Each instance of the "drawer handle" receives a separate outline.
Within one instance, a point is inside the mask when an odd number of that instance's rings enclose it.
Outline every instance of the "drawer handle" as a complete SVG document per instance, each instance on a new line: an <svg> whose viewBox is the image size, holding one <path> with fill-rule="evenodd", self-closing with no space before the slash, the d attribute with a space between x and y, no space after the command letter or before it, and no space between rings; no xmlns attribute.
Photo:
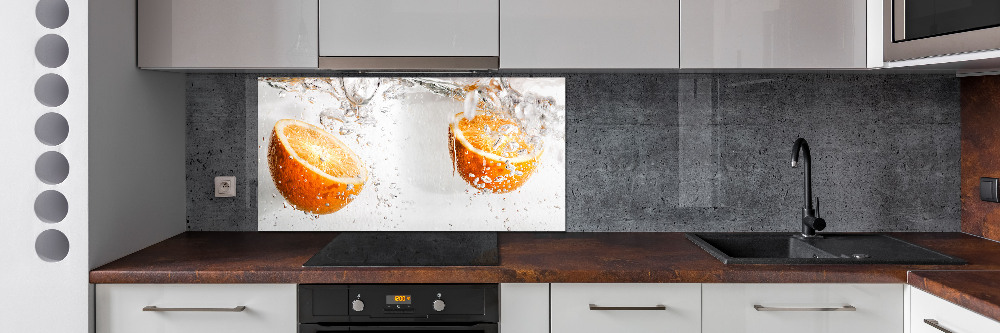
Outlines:
<svg viewBox="0 0 1000 333"><path fill-rule="evenodd" d="M626 310L666 310L666 305L659 305L644 307L616 307L600 306L593 304L589 304L590 311L591 310L611 311Z"/></svg>
<svg viewBox="0 0 1000 333"><path fill-rule="evenodd" d="M757 304L753 306L756 311L775 311L779 312L804 311L854 311L858 310L853 306L851 305L847 305L840 307L769 307Z"/></svg>
<svg viewBox="0 0 1000 333"><path fill-rule="evenodd" d="M141 311L168 312L243 312L246 308L246 306L238 306L231 308L162 308L155 306L145 306Z"/></svg>
<svg viewBox="0 0 1000 333"><path fill-rule="evenodd" d="M948 333L954 333L954 332L941 326L937 320L931 319L924 319L924 323L943 332Z"/></svg>

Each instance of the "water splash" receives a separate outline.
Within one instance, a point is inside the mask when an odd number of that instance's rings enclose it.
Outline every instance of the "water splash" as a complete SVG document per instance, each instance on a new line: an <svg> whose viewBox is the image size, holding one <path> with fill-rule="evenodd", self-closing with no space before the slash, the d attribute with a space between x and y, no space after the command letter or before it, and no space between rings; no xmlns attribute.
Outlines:
<svg viewBox="0 0 1000 333"><path fill-rule="evenodd" d="M542 137L557 134L558 139L563 139L562 131L553 131L563 120L552 96L542 96L530 91L525 93L512 88L506 78L487 78L475 79L470 83L463 84L460 80L449 81L431 78L403 78L402 81L409 81L439 95L448 97L463 102L463 114L466 119L471 119L480 114L491 113L516 121L517 125L514 129L519 129L524 133L518 133L524 140L536 148L540 148L542 144ZM497 140L512 133L508 129L503 129L496 131L484 128L493 137Z"/></svg>
<svg viewBox="0 0 1000 333"><path fill-rule="evenodd" d="M262 81L279 90L279 97L293 96L311 104L330 103L320 115L319 123L331 132L346 135L356 132L360 126L376 126L375 121L371 114L376 107L380 113L389 112L387 107L373 105L372 101L379 98L383 101L400 100L408 88L419 86L435 94L463 102L464 117L468 119L484 113L492 113L515 121L524 141L537 148L541 147L543 137L554 135L558 139L564 139L564 132L557 127L563 120L553 96L543 96L531 91L522 92L512 88L506 78L465 78L447 79L410 77L404 78L342 77L261 77ZM498 139L509 132L494 132ZM332 103L327 100L324 96L334 97Z"/></svg>

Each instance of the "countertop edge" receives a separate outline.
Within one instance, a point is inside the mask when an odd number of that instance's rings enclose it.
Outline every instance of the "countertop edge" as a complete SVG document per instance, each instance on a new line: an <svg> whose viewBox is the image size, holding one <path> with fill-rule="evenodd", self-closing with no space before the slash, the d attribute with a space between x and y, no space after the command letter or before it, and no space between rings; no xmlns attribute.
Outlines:
<svg viewBox="0 0 1000 333"><path fill-rule="evenodd" d="M1000 322L1000 305L994 300L984 299L976 295L987 292L992 292L1000 299L1000 282L996 283L998 287L991 286L984 288L980 286L970 286L966 284L965 288L956 287L948 279L947 275L957 276L971 274L993 274L1000 277L1000 271L984 271L956 270L952 271L910 271L907 275L907 284L913 287L991 319ZM1000 281L987 279L982 281Z"/></svg>

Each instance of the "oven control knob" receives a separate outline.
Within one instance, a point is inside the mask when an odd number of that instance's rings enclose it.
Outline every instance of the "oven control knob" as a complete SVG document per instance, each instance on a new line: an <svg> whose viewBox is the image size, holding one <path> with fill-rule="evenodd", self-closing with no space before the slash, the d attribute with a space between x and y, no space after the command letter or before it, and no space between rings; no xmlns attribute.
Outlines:
<svg viewBox="0 0 1000 333"><path fill-rule="evenodd" d="M433 308L434 310L439 312L444 310L446 305L445 306L445 302L442 300L438 299L433 302Z"/></svg>
<svg viewBox="0 0 1000 333"><path fill-rule="evenodd" d="M357 312L363 311L364 309L364 303L362 300L358 299L353 301L352 301L351 305L353 310Z"/></svg>

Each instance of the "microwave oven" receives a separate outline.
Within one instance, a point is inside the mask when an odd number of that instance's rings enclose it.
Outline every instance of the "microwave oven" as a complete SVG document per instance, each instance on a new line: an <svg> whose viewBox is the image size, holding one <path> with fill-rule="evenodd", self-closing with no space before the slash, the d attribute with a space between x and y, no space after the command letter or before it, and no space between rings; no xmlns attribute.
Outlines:
<svg viewBox="0 0 1000 333"><path fill-rule="evenodd" d="M1000 1L994 0L884 0L883 7L884 46L883 57L886 62L899 61L975 52L1000 49Z"/></svg>

